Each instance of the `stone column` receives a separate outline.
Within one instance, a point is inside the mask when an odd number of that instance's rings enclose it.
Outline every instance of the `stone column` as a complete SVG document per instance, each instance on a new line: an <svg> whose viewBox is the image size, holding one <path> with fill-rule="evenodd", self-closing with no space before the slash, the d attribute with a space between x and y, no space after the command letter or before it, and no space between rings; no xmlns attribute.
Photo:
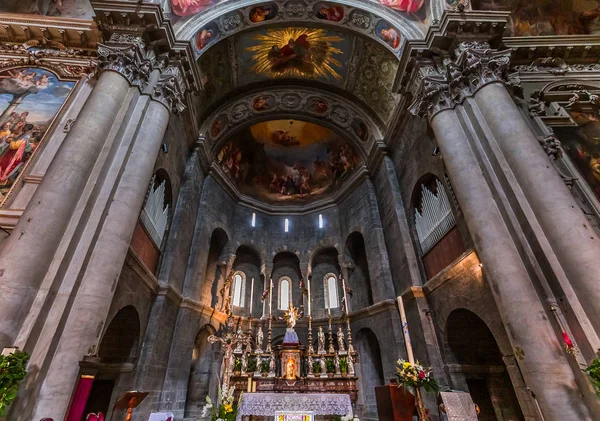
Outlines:
<svg viewBox="0 0 600 421"><path fill-rule="evenodd" d="M98 341L98 327L103 325L113 298L114 289L124 263L135 225L139 215L170 116L170 110L176 101L171 99L171 90L173 79L177 79L168 67L154 89L152 95L154 99L149 101L143 118L131 148L122 167L124 172L117 181L112 198L107 208L106 216L101 223L97 238L89 253L89 260L83 270L81 283L74 300L58 345L50 363L39 393L31 419L40 419L46 417L57 419L63 419L68 408L73 386L79 369L78 363L91 345Z"/></svg>
<svg viewBox="0 0 600 421"><path fill-rule="evenodd" d="M94 88L61 146L11 235L0 245L0 348L11 346L30 308L40 284L52 261L58 244L75 209L97 159L119 111L124 104L130 85L128 78L116 72L111 71L101 73Z"/></svg>
<svg viewBox="0 0 600 421"><path fill-rule="evenodd" d="M485 123L490 128L494 138L510 166L542 229L560 266L552 269L560 274L562 270L575 291L597 333L600 333L600 240L554 167L534 134L518 109L504 85L500 83L487 84L474 95L475 101L485 119Z"/></svg>
<svg viewBox="0 0 600 421"><path fill-rule="evenodd" d="M591 419L588 408L578 399L572 397L579 394L574 375L562 350L561 345L547 315L502 214L480 166L477 154L470 143L460 105L453 103L452 84L443 79L424 77L422 81L420 98L414 103L413 112L428 111L430 116L430 124L443 155L446 166L484 269L485 280L489 282L513 348L522 358L519 362L526 382L537 396L544 415L549 420L576 419Z"/></svg>

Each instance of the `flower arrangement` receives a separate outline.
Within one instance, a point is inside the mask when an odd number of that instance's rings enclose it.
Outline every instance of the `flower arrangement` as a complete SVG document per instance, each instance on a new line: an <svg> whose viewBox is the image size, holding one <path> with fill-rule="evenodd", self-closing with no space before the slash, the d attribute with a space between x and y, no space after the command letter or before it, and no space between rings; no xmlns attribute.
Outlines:
<svg viewBox="0 0 600 421"><path fill-rule="evenodd" d="M261 372L263 375L267 375L269 373L270 369L270 364L268 360L266 359L261 359L260 368Z"/></svg>
<svg viewBox="0 0 600 421"><path fill-rule="evenodd" d="M249 373L255 373L258 367L258 362L256 357L251 357L248 359L247 368L247 372Z"/></svg>
<svg viewBox="0 0 600 421"><path fill-rule="evenodd" d="M414 364L399 358L396 365L396 374L399 380L399 383L404 387L408 386L418 388L422 387L425 390L429 392L436 392L439 390L439 386L435 380L431 376L431 368L424 367L417 362Z"/></svg>
<svg viewBox="0 0 600 421"><path fill-rule="evenodd" d="M229 388L223 387L219 392L218 397L220 404L216 409L211 399L207 395L206 399L206 403L203 408L201 416L203 418L210 417L211 421L235 421L237 413L237 407L235 403L235 398L234 396L235 388Z"/></svg>
<svg viewBox="0 0 600 421"><path fill-rule="evenodd" d="M27 373L26 368L30 355L25 352L18 350L10 354L4 356L0 356L0 417L5 415L8 408L17 395L19 389L20 383L25 377Z"/></svg>
<svg viewBox="0 0 600 421"><path fill-rule="evenodd" d="M334 374L335 372L335 365L333 359L334 358L327 358L326 361L326 372L329 374Z"/></svg>
<svg viewBox="0 0 600 421"><path fill-rule="evenodd" d="M321 372L321 365L319 361L314 361L313 364L313 375L314 373L317 377L320 376Z"/></svg>
<svg viewBox="0 0 600 421"><path fill-rule="evenodd" d="M346 357L341 357L340 360L340 370L342 375L346 375L347 374L348 366L348 362Z"/></svg>

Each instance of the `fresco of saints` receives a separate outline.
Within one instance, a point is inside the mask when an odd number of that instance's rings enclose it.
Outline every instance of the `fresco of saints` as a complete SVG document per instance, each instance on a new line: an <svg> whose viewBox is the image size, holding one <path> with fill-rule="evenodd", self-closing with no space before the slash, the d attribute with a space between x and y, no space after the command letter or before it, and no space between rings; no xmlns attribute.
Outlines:
<svg viewBox="0 0 600 421"><path fill-rule="evenodd" d="M328 7L321 7L316 14L318 18L334 22L340 22L344 17L344 9L340 6L335 5Z"/></svg>
<svg viewBox="0 0 600 421"><path fill-rule="evenodd" d="M380 3L385 6L390 7L396 10L403 12L410 13L414 13L420 10L424 3L424 0L380 0Z"/></svg>
<svg viewBox="0 0 600 421"><path fill-rule="evenodd" d="M381 30L380 34L380 38L385 42L395 49L399 47L400 43L400 36L397 30L393 28L389 27L391 28L385 28Z"/></svg>
<svg viewBox="0 0 600 421"><path fill-rule="evenodd" d="M196 46L198 50L199 51L203 50L208 44L214 36L214 31L211 29L202 29L197 33L196 38Z"/></svg>
<svg viewBox="0 0 600 421"><path fill-rule="evenodd" d="M275 17L277 10L274 6L258 6L251 10L249 16L251 23L259 23L273 19Z"/></svg>
<svg viewBox="0 0 600 421"><path fill-rule="evenodd" d="M191 15L195 14L199 12L204 8L213 4L213 0L171 0L172 11L177 15L182 17Z"/></svg>
<svg viewBox="0 0 600 421"><path fill-rule="evenodd" d="M31 123L24 126L24 132L16 138L12 137L7 138L8 143L8 147L6 147L0 156L0 183L4 183L19 170L23 163L26 156L32 152L36 145L32 143L32 134L34 127Z"/></svg>

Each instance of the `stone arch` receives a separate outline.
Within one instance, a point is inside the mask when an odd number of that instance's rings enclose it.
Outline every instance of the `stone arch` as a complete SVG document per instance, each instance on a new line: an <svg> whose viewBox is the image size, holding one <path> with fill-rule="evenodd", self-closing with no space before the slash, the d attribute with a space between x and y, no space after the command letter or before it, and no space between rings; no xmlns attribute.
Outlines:
<svg viewBox="0 0 600 421"><path fill-rule="evenodd" d="M106 329L98 350L98 355L104 363L134 363L137 359L139 348L139 341L141 333L140 324L140 319L137 311L133 305L127 305L119 310L115 315Z"/></svg>
<svg viewBox="0 0 600 421"><path fill-rule="evenodd" d="M359 379L360 384L357 404L357 408L361 413L362 418L378 419L376 400L375 397L375 387L382 386L385 382L381 351L379 341L375 333L370 328L362 328L356 333L354 341L355 347L360 357L359 362L355 365L356 374Z"/></svg>
<svg viewBox="0 0 600 421"><path fill-rule="evenodd" d="M264 289L264 277L262 273L262 268L264 264L263 257L260 252L255 246L243 244L238 246L235 253L235 260L233 264L233 270L237 272L243 272L245 279L244 306L240 307L233 307L233 314L248 317L250 309L250 301L252 298L252 317L260 317L262 314L262 304L260 300L261 293Z"/></svg>
<svg viewBox="0 0 600 421"><path fill-rule="evenodd" d="M305 10L301 10L296 13L280 13L276 19L265 21L261 23L253 23L248 18L248 14L255 5L267 3L263 0L248 0L242 8L237 4L233 5L223 2L183 20L174 25L177 39L193 40L198 32L200 30L210 23L218 28L219 33L225 33L226 37L221 37L220 41L240 32L274 24L309 24L321 26L333 29L344 29L357 35L372 39L373 41L385 46L397 55L402 48L395 49L387 45L376 36L375 27L379 21L387 21L401 32L403 39L422 39L425 35L417 23L387 7L361 0L347 0L342 3L330 2L344 8L344 13L347 17L338 22L332 22L316 18L312 12L313 4L317 1L311 1L311 6ZM353 14L357 14L363 19L373 23L366 27L348 22ZM436 15L440 14L438 10Z"/></svg>
<svg viewBox="0 0 600 421"><path fill-rule="evenodd" d="M300 263L298 255L289 251L281 251L274 256L273 261L273 268L271 278L273 281L273 311L279 311L279 280L285 277L289 279L291 283L290 288L292 292L292 302L295 306L299 306L302 299L301 294L295 292L297 289L301 276Z"/></svg>
<svg viewBox="0 0 600 421"><path fill-rule="evenodd" d="M210 303L211 307L216 307L218 300L219 283L228 275L225 273L229 249L229 238L226 232L221 228L215 228L211 234L204 277L201 287L200 295L203 301Z"/></svg>
<svg viewBox="0 0 600 421"><path fill-rule="evenodd" d="M344 255L350 264L348 271L348 283L354 292L351 300L352 310L357 310L374 304L373 298L373 294L365 245L363 234L358 231L353 231L346 238Z"/></svg>
<svg viewBox="0 0 600 421"><path fill-rule="evenodd" d="M338 279L340 272L338 260L338 250L333 247L320 247L312 253L310 267L311 265L311 307L313 318L327 317L327 310L325 304L325 294L324 283L327 275L331 273ZM332 314L338 314L341 307L331 308ZM339 298L342 293L340 284L338 287L337 294Z"/></svg>
<svg viewBox="0 0 600 421"><path fill-rule="evenodd" d="M497 421L499 413L503 416L499 419L523 419L523 415L506 367L503 354L494 335L484 320L473 312L464 308L457 308L449 313L446 322L444 333L444 340L445 358L447 366L452 367L449 371L453 388L470 392L474 401L481 409L478 419L486 421Z"/></svg>
<svg viewBox="0 0 600 421"><path fill-rule="evenodd" d="M205 325L199 331L194 341L194 346L191 357L192 361L190 371L185 406L184 418L193 418L201 416L203 407L205 405L207 395L216 403L219 379L220 355L220 350L208 342L208 337L217 332L212 325Z"/></svg>

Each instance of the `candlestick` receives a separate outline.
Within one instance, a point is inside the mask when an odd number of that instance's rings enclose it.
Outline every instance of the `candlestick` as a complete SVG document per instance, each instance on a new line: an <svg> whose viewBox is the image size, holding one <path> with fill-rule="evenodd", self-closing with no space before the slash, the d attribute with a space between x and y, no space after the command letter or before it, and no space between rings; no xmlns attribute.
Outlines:
<svg viewBox="0 0 600 421"><path fill-rule="evenodd" d="M251 291L250 302L250 306L249 310L250 318L252 317L253 301L254 280L254 278L253 277L251 280Z"/></svg>
<svg viewBox="0 0 600 421"><path fill-rule="evenodd" d="M314 354L314 350L312 338L312 316L309 315L308 320L308 340L309 344L308 349L308 354L310 355Z"/></svg>
<svg viewBox="0 0 600 421"><path fill-rule="evenodd" d="M311 314L311 293L310 280L311 276L309 275L307 278L308 299L308 315L310 318Z"/></svg>
<svg viewBox="0 0 600 421"><path fill-rule="evenodd" d="M269 316L271 316L272 312L272 295L273 283L272 279L270 279L269 296Z"/></svg>
<svg viewBox="0 0 600 421"><path fill-rule="evenodd" d="M335 353L335 349L333 343L333 333L332 329L331 316L329 316L329 341L328 352L329 354L333 354Z"/></svg>

